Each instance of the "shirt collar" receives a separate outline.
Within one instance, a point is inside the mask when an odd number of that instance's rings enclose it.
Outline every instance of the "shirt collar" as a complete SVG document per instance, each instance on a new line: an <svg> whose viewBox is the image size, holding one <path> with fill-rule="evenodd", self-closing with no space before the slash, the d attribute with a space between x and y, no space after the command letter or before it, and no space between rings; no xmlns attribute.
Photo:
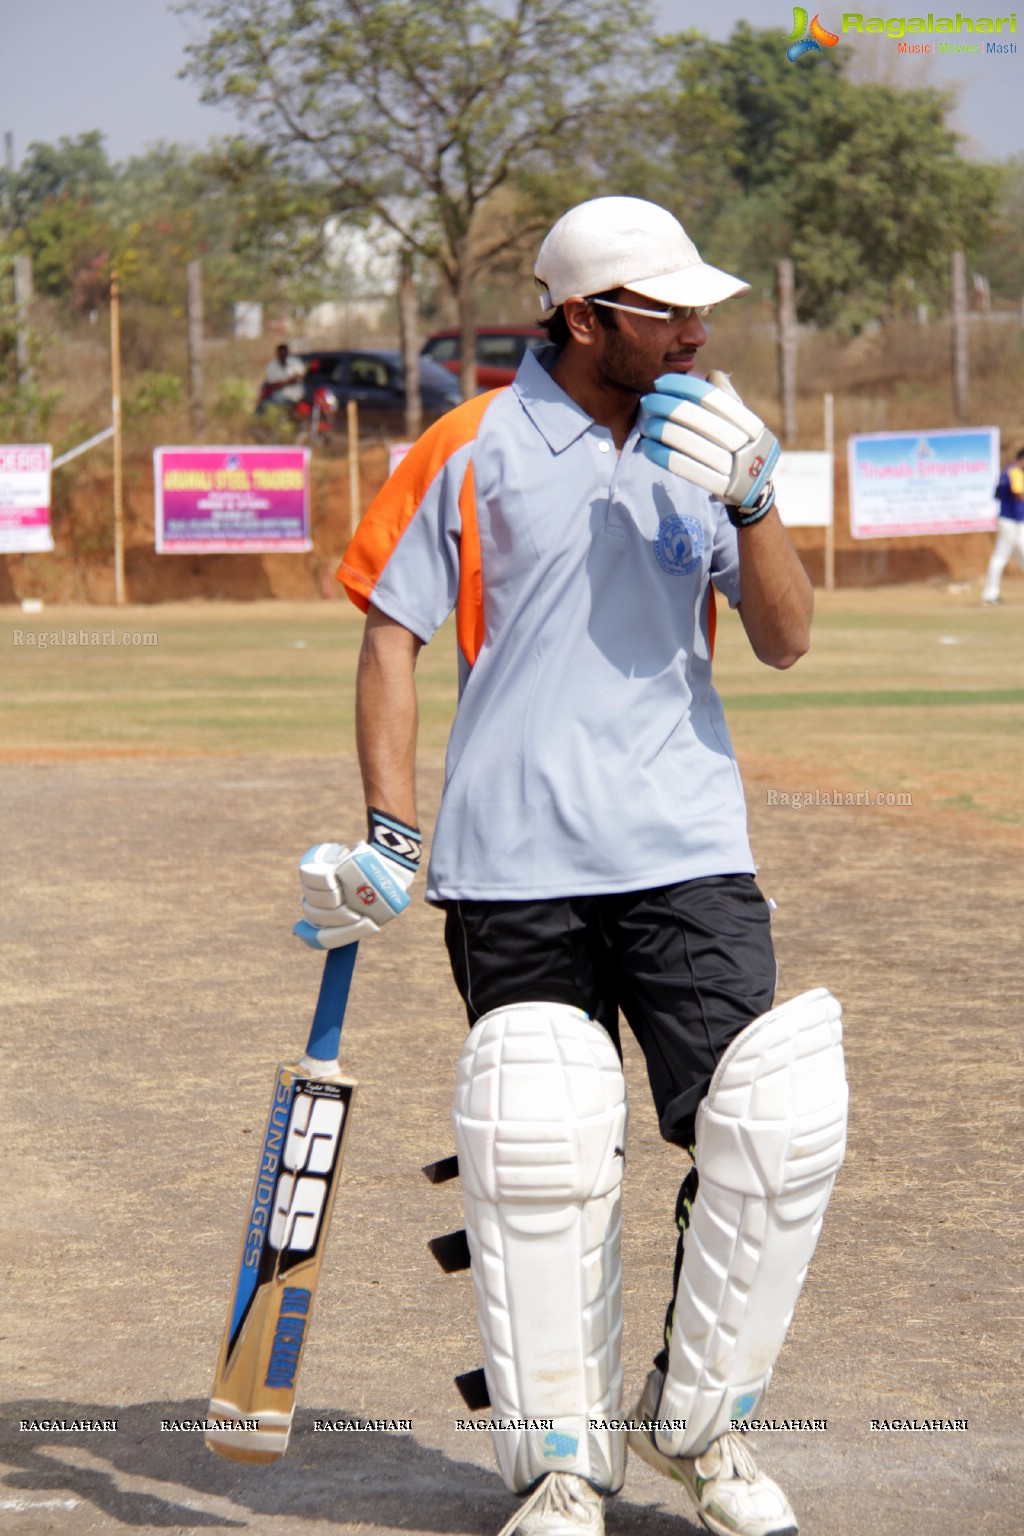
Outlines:
<svg viewBox="0 0 1024 1536"><path fill-rule="evenodd" d="M558 349L550 344L526 353L518 369L512 388L530 419L554 453L560 453L582 437L595 423L583 408L568 396L552 378L550 372L558 356Z"/></svg>

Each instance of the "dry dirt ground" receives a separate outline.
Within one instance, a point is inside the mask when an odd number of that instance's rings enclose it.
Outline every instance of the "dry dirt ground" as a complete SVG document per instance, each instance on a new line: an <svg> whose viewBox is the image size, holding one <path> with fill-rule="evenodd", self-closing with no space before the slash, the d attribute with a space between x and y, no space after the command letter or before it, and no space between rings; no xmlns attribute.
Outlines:
<svg viewBox="0 0 1024 1536"><path fill-rule="evenodd" d="M292 939L295 858L313 837L343 835L361 820L356 765L339 758L198 757L165 761L78 761L0 765L4 1002L0 1337L0 1530L14 1534L221 1531L296 1536L357 1532L494 1536L514 1508L492 1466L488 1437L455 1430L464 1411L451 1378L479 1364L468 1276L443 1276L427 1252L427 1239L461 1225L457 1185L430 1187L419 1167L452 1150L447 1111L463 1023L446 967L438 915L423 904L360 954L342 1048L345 1065L361 1081L290 1453L275 1468L240 1468L211 1456L199 1435L161 1426L204 1414L274 1063L299 1054L311 1010L319 962ZM852 1112L849 1154L765 1409L777 1418L828 1419L825 1433L761 1433L757 1455L788 1490L806 1536L971 1536L1024 1530L1024 1440L1020 1421L1022 1259L1020 853L992 842L970 846L914 809L811 807L796 815L751 792L752 829L764 891L775 898L781 998L826 983L845 1005ZM670 1275L679 1155L658 1141L636 1052L626 1049L633 1110L625 1191L625 1358L630 1402L656 1343ZM679 1536L692 1532L682 1496L635 1460L607 1516L609 1536ZM314 1420L358 1416L412 1419L409 1434L315 1432ZM872 1420L967 1420L966 1432L874 1431ZM107 1433L22 1430L22 1420L117 1420ZM425 821L433 820L440 770L432 763L420 778Z"/></svg>

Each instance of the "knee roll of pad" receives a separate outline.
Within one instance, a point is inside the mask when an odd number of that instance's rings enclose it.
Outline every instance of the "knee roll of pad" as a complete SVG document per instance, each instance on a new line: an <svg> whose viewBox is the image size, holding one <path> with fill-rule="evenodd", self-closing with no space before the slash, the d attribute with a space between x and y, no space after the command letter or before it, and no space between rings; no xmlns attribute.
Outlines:
<svg viewBox="0 0 1024 1536"><path fill-rule="evenodd" d="M620 1207L627 1115L625 1085L617 1051L605 1030L578 1010L558 1004L521 1004L488 1013L473 1027L460 1057L453 1115L477 1312L495 1428L493 1437L499 1468L509 1489L521 1492L551 1471L576 1473L606 1493L616 1491L624 1481L625 1445L622 1432L590 1427L590 1420L619 1416L622 1397Z"/></svg>
<svg viewBox="0 0 1024 1536"><path fill-rule="evenodd" d="M840 1005L825 989L815 989L756 1019L734 1040L723 1057L698 1112L695 1157L699 1183L686 1236L670 1338L669 1363L658 1411L659 1420L686 1420L686 1430L655 1430L655 1442L665 1455L698 1455L732 1423L754 1412L767 1387L815 1249L826 1208L845 1150L847 1106Z"/></svg>

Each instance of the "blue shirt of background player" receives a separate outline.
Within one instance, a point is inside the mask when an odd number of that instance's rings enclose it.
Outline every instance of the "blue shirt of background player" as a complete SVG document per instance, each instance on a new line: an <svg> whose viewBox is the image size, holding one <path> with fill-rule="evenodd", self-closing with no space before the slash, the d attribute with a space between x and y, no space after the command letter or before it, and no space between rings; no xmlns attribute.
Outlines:
<svg viewBox="0 0 1024 1536"><path fill-rule="evenodd" d="M1024 448L1017 453L1015 461L1002 472L996 488L995 496L1000 506L1000 516L1016 522L1024 522Z"/></svg>

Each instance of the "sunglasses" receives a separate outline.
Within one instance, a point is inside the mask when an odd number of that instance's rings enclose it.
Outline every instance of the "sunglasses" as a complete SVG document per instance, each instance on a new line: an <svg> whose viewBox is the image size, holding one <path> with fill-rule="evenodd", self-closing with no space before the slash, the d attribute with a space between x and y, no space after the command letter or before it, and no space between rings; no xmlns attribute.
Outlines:
<svg viewBox="0 0 1024 1536"><path fill-rule="evenodd" d="M588 303L658 320L674 325L691 319L695 317L703 319L709 315L715 306L669 306L659 309L653 309L625 304L600 298L588 298Z"/></svg>

